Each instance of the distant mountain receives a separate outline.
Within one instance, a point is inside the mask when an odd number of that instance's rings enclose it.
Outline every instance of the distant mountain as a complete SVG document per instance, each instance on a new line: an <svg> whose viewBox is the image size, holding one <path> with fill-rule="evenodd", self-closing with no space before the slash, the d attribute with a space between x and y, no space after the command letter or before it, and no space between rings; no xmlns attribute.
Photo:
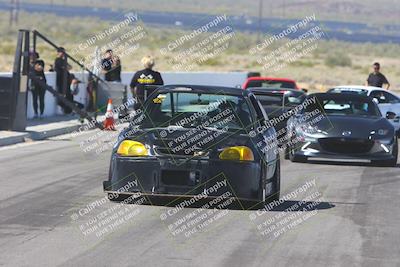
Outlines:
<svg viewBox="0 0 400 267"><path fill-rule="evenodd" d="M318 20L319 14L312 13L306 16L315 15L317 20L311 23L310 26L320 25L325 33L324 39L334 39L353 42L394 43L400 43L400 24L376 24L356 22L348 22L329 20ZM105 20L117 21L123 19L128 10L115 8L111 9L106 7L90 7L82 8L82 6L69 4L65 5L29 3L24 2L20 5L19 9L28 12L37 12L52 13L59 16L72 17L82 17L87 16L96 17ZM174 27L189 29L194 29L201 26L214 18L214 14L178 12L144 11L138 11L139 18L145 23L152 25ZM268 17L268 14L264 14L263 19L259 20L258 17L243 15L229 15L227 21L220 24L215 30L228 25L237 31L259 32L260 28L264 34L277 34L286 29L290 25L295 24L300 20L293 18L274 18ZM282 3L274 8L282 8L283 4L286 12L290 13L286 17L292 16L295 8L299 13L307 7L313 4L314 10L321 10L322 14L330 14L334 12L339 12L337 17L340 18L342 13L355 13L366 12L365 7L371 1L367 0L362 5L360 1L328 1L283 1L275 1ZM10 10L10 4L7 2L0 2L0 10ZM306 28L294 33L290 34L290 37L296 37L308 30ZM212 0L203 0L204 10L208 10L206 4ZM200 5L199 1L184 1L186 5L191 2L196 2ZM158 2L162 0L148 0L149 2ZM253 1L256 5L255 9L258 5L259 1ZM120 6L116 0L116 7ZM270 1L264 0L264 4ZM226 2L226 0L221 0L221 2ZM240 0L237 4L242 4ZM170 1L173 4L175 0ZM251 14L255 12L247 12ZM383 0L387 2L390 0Z"/></svg>

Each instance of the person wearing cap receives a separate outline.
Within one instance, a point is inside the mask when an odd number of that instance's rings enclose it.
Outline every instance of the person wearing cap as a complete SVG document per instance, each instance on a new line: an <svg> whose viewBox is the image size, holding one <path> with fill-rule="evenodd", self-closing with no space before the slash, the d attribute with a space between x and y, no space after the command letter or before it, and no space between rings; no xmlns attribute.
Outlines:
<svg viewBox="0 0 400 267"><path fill-rule="evenodd" d="M143 64L144 68L144 69L136 72L133 77L130 84L131 91L133 96L138 100L143 101L144 99L142 93L139 92L138 87L138 86L153 85L163 85L164 83L161 74L158 72L153 70L154 64L155 66L155 61L153 57L149 56L146 56L142 58L141 63Z"/></svg>
<svg viewBox="0 0 400 267"><path fill-rule="evenodd" d="M380 64L377 62L376 62L372 65L373 69L373 72L369 74L368 79L367 77L366 85L368 86L383 87L388 90L390 86L390 84L387 79L380 71Z"/></svg>
<svg viewBox="0 0 400 267"><path fill-rule="evenodd" d="M56 85L58 93L64 96L65 97L69 90L67 90L68 84L68 76L67 63L67 59L65 54L65 50L62 46L57 49L57 56L55 60L54 67L54 69L56 73ZM68 108L60 101L59 100L58 105L63 109L64 113L68 113Z"/></svg>
<svg viewBox="0 0 400 267"><path fill-rule="evenodd" d="M35 113L34 118L38 118L36 117L42 118L44 112L45 106L45 95L46 89L40 85L38 81L32 79L31 83L30 90L32 94L34 113ZM44 66L45 64L43 60L37 59L34 64L33 69L33 73L34 77L46 83L46 78L44 72ZM40 115L38 115L38 103L39 101L40 111Z"/></svg>

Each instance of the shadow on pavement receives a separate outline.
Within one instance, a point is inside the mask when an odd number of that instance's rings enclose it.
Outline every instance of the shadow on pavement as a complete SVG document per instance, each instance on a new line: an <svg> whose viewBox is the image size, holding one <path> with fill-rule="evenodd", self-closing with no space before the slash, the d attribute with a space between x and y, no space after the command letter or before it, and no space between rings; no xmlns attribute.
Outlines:
<svg viewBox="0 0 400 267"><path fill-rule="evenodd" d="M304 211L323 210L333 208L336 206L329 202L318 202L295 200L284 200L281 204L277 205L272 208L266 210L272 212L287 212ZM150 197L146 196L147 202L142 205L156 206L160 206L176 208L180 210L186 208L204 208L204 205L210 201L210 199L204 199L194 204L181 206L185 199L172 199L168 197L156 197L154 196ZM247 211L251 211L261 209L256 202L242 201L234 200L232 203L224 207L219 207L216 205L209 208L211 209L215 208L220 209L240 210ZM271 202L266 204L267 208Z"/></svg>
<svg viewBox="0 0 400 267"><path fill-rule="evenodd" d="M279 212L283 211L287 212L300 211L304 211L323 210L333 208L335 207L335 205L329 202L316 202L296 200L286 200L281 204L272 208L273 209L268 209L268 211L279 211ZM268 203L267 206L268 208Z"/></svg>
<svg viewBox="0 0 400 267"><path fill-rule="evenodd" d="M341 166L349 166L368 167L387 168L399 168L400 166L400 164L396 164L396 166L394 167L383 166L379 166L374 163L366 162L346 161L339 161L321 160L308 160L307 163L308 164L322 165Z"/></svg>
<svg viewBox="0 0 400 267"><path fill-rule="evenodd" d="M80 118L79 115L74 114L71 114L67 115L63 115L47 117L43 117L42 119L37 118L35 119L28 119L27 122L27 127L34 126L42 125L51 123L60 122L64 122L73 120L77 120Z"/></svg>

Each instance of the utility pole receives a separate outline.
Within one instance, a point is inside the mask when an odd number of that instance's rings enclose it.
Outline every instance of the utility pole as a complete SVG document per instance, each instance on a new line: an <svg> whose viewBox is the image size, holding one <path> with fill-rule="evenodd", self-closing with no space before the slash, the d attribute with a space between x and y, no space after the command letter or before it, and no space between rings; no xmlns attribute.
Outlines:
<svg viewBox="0 0 400 267"><path fill-rule="evenodd" d="M258 31L257 42L260 42L262 31L262 27L263 11L263 0L259 0L259 6L258 23Z"/></svg>
<svg viewBox="0 0 400 267"><path fill-rule="evenodd" d="M14 23L16 26L18 22L19 10L19 0L10 0L10 13L9 24L11 27Z"/></svg>

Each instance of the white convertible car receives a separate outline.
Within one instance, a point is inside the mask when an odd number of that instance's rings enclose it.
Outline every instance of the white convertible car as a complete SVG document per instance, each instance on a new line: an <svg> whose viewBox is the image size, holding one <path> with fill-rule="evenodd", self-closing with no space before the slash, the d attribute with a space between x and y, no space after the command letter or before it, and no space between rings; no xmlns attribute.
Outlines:
<svg viewBox="0 0 400 267"><path fill-rule="evenodd" d="M392 124L395 128L399 136L400 130L400 97L388 90L378 87L367 86L349 85L343 86L337 86L327 91L333 93L351 93L365 95L372 97L376 101L383 116L385 116Z"/></svg>

